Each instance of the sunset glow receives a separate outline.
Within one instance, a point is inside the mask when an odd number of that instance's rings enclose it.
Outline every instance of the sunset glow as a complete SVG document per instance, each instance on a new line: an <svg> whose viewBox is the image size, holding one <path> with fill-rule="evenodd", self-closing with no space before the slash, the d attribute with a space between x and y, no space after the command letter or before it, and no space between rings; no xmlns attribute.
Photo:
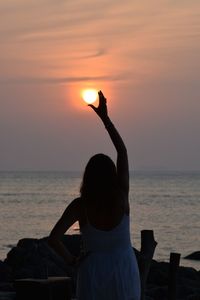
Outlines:
<svg viewBox="0 0 200 300"><path fill-rule="evenodd" d="M0 52L0 141L1 145L0 170L55 170L83 170L90 154L100 151L114 155L113 148L93 111L87 105L92 104L98 107L98 89L106 96L109 115L116 124L125 140L128 148L130 169L155 170L200 170L199 152L200 148L199 130L200 126L199 113L200 109L199 92L200 62L199 56L200 48L200 17L200 1L195 0L179 1L156 0L132 1L106 1L106 8L102 0L93 0L61 1L50 1L0 0L1 17ZM81 148L81 154L77 151Z"/></svg>
<svg viewBox="0 0 200 300"><path fill-rule="evenodd" d="M88 104L92 104L93 103L97 100L98 94L97 90L93 89L86 89L82 91L82 97L84 101Z"/></svg>

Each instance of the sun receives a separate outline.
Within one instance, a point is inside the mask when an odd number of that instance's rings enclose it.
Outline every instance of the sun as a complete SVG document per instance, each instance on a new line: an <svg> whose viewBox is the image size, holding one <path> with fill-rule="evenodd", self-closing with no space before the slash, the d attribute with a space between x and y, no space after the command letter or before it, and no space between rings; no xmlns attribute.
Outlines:
<svg viewBox="0 0 200 300"><path fill-rule="evenodd" d="M97 90L95 89L86 89L82 91L82 97L84 101L88 104L92 104L93 103L97 100L98 94Z"/></svg>

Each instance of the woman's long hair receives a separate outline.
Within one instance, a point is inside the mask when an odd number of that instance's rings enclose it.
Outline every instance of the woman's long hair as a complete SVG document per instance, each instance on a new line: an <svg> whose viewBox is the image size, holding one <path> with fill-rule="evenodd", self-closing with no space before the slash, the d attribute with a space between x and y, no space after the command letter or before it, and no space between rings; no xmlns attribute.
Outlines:
<svg viewBox="0 0 200 300"><path fill-rule="evenodd" d="M86 166L80 190L81 196L87 203L93 203L97 204L97 206L101 205L105 205L107 207L111 206L116 199L117 191L117 172L116 167L114 163L109 156L102 154L97 154L92 156Z"/></svg>

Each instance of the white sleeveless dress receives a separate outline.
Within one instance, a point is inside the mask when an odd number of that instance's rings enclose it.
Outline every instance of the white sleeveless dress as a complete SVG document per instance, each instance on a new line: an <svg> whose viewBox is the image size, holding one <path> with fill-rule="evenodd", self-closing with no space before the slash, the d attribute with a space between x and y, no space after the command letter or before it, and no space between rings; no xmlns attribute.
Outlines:
<svg viewBox="0 0 200 300"><path fill-rule="evenodd" d="M109 231L105 231L97 229L88 222L82 229L82 237L84 249L88 254L81 263L78 270L77 287L77 300L140 300L140 278L136 258L130 240L129 217L125 213L121 221L116 227Z"/></svg>

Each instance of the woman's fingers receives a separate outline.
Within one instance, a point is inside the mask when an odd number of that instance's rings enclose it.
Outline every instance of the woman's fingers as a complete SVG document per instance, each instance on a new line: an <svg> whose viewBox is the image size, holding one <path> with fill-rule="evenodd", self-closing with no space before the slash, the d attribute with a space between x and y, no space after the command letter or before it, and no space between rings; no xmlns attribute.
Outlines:
<svg viewBox="0 0 200 300"><path fill-rule="evenodd" d="M92 108L96 113L97 109L94 105L90 104L87 105Z"/></svg>
<svg viewBox="0 0 200 300"><path fill-rule="evenodd" d="M100 104L106 103L106 99L103 94L101 90L97 93L99 94L99 98Z"/></svg>
<svg viewBox="0 0 200 300"><path fill-rule="evenodd" d="M101 91L98 92L99 98L99 103L98 107L96 107L92 104L87 105L90 106L97 114L101 119L105 118L107 115L107 110L106 99Z"/></svg>

